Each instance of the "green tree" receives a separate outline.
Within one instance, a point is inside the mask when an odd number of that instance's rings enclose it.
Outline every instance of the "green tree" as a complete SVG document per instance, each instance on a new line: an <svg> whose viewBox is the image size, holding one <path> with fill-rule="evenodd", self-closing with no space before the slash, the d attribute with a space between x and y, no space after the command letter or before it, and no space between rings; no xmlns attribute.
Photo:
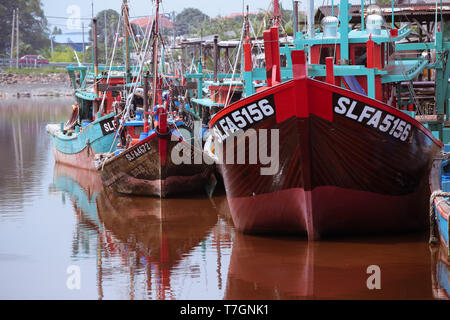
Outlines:
<svg viewBox="0 0 450 320"><path fill-rule="evenodd" d="M32 53L50 44L47 20L46 19L42 8L42 4L40 0L2 0L0 3L0 26L0 30L2 30L3 34L0 38L0 52L4 54L9 54L11 42L11 33L13 14L13 10L19 8L19 36L21 44L25 51L19 53L22 54Z"/></svg>
<svg viewBox="0 0 450 320"><path fill-rule="evenodd" d="M106 34L108 46L113 44L115 38L115 34L117 30L117 25L119 21L120 17L119 13L112 9L107 9L109 10L104 10L99 12L96 17L97 21L98 42L104 43L105 39L105 32ZM91 29L89 38L92 42L92 21L90 27ZM105 26L105 13L106 15L106 29Z"/></svg>
<svg viewBox="0 0 450 320"><path fill-rule="evenodd" d="M56 26L55 25L51 34L54 35L58 35L62 34L62 30Z"/></svg>
<svg viewBox="0 0 450 320"><path fill-rule="evenodd" d="M190 34L193 29L197 26L203 23L204 21L209 20L209 16L205 14L198 9L194 8L186 8L180 13L176 16L176 31L177 35Z"/></svg>

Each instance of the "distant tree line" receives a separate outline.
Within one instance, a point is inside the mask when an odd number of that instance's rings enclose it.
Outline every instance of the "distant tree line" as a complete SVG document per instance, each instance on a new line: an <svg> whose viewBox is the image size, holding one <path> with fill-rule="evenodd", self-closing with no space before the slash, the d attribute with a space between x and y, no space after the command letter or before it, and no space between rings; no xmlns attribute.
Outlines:
<svg viewBox="0 0 450 320"><path fill-rule="evenodd" d="M0 38L0 55L4 57L9 57L10 52L13 14L13 10L19 9L19 29L20 53L23 54L33 53L45 47L50 45L48 23L46 19L42 8L42 4L40 0L1 0L0 5L0 30L2 30L2 35Z"/></svg>
<svg viewBox="0 0 450 320"><path fill-rule="evenodd" d="M11 37L13 18L13 10L19 9L19 22L20 55L33 54L38 53L56 62L61 60L76 61L75 54L70 47L54 44L53 56L51 50L50 35L62 34L62 30L55 26L50 30L40 0L0 0L0 29L4 35L0 39L0 57L4 58L10 56ZM230 18L220 16L212 18L196 8L185 8L175 16L175 30L162 29L163 36L168 38L174 35L179 36L184 35L190 37L195 37L218 34L221 40L226 40L232 38L239 38L243 20L242 16ZM113 9L100 11L97 15L99 57L100 63L104 62L105 56L105 34L109 57L114 44L116 29L121 15ZM260 13L249 17L253 27L257 32L270 26L270 20L271 14ZM282 32L292 33L292 11L282 9ZM86 44L89 46L85 53L85 61L90 61L92 57L92 47L89 43L92 39L92 23L89 24L90 30L86 30ZM116 57L121 60L123 56L122 45L117 45L116 50ZM140 27L133 25L134 34L142 34ZM124 32L121 28L119 32Z"/></svg>

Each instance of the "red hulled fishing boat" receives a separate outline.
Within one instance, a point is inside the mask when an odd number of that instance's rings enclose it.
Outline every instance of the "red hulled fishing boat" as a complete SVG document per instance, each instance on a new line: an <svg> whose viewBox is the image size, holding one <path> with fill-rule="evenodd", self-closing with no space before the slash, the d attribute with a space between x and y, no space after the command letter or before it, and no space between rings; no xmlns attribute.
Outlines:
<svg viewBox="0 0 450 320"><path fill-rule="evenodd" d="M293 80L280 84L277 63L267 62L268 55L272 54L271 61L276 61L278 57L266 49L266 61L270 86L221 110L211 119L210 126L214 131L215 142L233 221L238 230L250 233L306 233L310 239L317 239L322 235L395 232L423 229L428 222L428 178L433 158L443 146L424 126L406 114L381 102L331 84L308 78L305 51L292 51ZM241 150L245 148L245 161L234 161ZM259 158L252 154L257 146Z"/></svg>
<svg viewBox="0 0 450 320"><path fill-rule="evenodd" d="M157 104L158 100L163 100L159 92L158 57L160 37L158 23L160 0L156 4L156 12L153 29L153 43L152 47L153 61L152 109L155 109L155 130L149 130L147 118L148 114L147 80L144 81L144 135L136 143L128 144L124 150L117 150L112 154L103 154L97 155L96 164L104 185L117 193L146 196L166 197L174 195L182 195L205 190L210 194L215 187L214 160L203 154L203 150L182 137L179 129L174 121L169 121L169 94L166 95L166 102L164 106ZM126 119L122 123L126 125ZM126 108L130 107L129 103Z"/></svg>

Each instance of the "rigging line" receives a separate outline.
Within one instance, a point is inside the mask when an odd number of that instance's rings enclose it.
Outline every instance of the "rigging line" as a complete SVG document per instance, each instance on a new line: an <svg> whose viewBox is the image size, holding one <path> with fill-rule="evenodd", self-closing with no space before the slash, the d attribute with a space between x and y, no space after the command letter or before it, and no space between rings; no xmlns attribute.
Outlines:
<svg viewBox="0 0 450 320"><path fill-rule="evenodd" d="M125 108L122 112L124 115L122 119L122 123L121 123L117 132L121 131L123 127L125 122L129 119L129 115L132 98L133 98L137 88L138 83L142 80L140 78L142 75L143 62L141 62L138 74L136 81L132 84L133 92L129 94L127 94L126 104ZM150 39L146 42L145 54L148 50L149 49ZM116 135L112 145L108 153L110 154L117 138L117 135ZM102 164L102 170L103 170L105 162L106 162L106 157ZM149 32L149 36L154 36L154 34Z"/></svg>
<svg viewBox="0 0 450 320"><path fill-rule="evenodd" d="M402 61L402 59L398 59L400 67L400 72L401 70L402 74L407 82L408 89L413 98L416 109L420 115L424 114L422 107L418 101L414 91L414 89L411 84L411 81L407 81L406 68ZM395 46L395 43L392 36L390 32L388 32L389 37L391 44L392 42ZM393 56L394 62L394 69L395 67L395 61L397 56L397 52L394 52L392 56ZM384 20L383 19L383 23L387 29L388 30L391 28L386 24Z"/></svg>
<svg viewBox="0 0 450 320"><path fill-rule="evenodd" d="M270 0L269 5L266 11L265 12L264 16L261 22L260 28L257 34L259 36L264 28L266 23L266 19L268 15L269 11L272 7L272 0L271 2ZM257 40L257 37L256 38Z"/></svg>
<svg viewBox="0 0 450 320"><path fill-rule="evenodd" d="M237 64L239 59L241 47L243 43L244 32L245 24L242 25L241 33L241 37L238 50L236 57L235 64L233 71L232 77L230 81L230 84L226 99L224 108L226 108L228 105L230 97L231 87L232 89L232 84L237 67Z"/></svg>
<svg viewBox="0 0 450 320"><path fill-rule="evenodd" d="M113 50L111 56L110 62L110 66L108 71L107 84L109 84L110 80L111 72L114 59L115 55L115 53L118 41L118 37L121 23L122 23L122 15L121 15L118 22L115 37ZM103 96L100 108L100 112L103 112L104 104L106 97L106 90L103 94Z"/></svg>

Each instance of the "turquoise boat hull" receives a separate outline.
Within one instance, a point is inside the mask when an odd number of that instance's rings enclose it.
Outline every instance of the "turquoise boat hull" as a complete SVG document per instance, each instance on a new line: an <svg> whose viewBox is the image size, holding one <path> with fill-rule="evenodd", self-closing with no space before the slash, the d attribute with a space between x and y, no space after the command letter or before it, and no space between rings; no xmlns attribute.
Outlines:
<svg viewBox="0 0 450 320"><path fill-rule="evenodd" d="M95 170L94 160L95 154L110 152L114 139L115 134L114 123L114 113L110 113L92 122L78 132L72 130L65 133L61 130L61 125L57 124L51 124L47 125L46 129L52 139L54 148L55 162L86 169Z"/></svg>

